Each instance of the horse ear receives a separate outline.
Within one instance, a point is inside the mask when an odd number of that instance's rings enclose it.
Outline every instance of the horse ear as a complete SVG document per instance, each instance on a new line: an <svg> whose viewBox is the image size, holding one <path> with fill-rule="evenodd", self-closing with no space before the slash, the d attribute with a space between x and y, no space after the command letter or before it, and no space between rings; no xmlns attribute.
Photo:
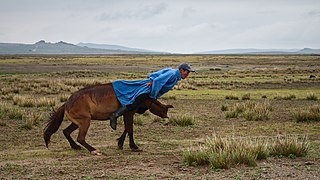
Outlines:
<svg viewBox="0 0 320 180"><path fill-rule="evenodd" d="M166 105L167 108L175 108L171 105Z"/></svg>

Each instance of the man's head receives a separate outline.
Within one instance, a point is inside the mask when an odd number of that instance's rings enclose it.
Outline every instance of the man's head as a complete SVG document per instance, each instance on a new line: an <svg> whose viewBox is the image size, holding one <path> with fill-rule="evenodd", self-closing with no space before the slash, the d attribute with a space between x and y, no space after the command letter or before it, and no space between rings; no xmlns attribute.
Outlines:
<svg viewBox="0 0 320 180"><path fill-rule="evenodd" d="M190 72L196 72L192 69L191 69L190 65L186 63L183 63L179 65L178 69L180 70L181 78L184 79L188 76Z"/></svg>

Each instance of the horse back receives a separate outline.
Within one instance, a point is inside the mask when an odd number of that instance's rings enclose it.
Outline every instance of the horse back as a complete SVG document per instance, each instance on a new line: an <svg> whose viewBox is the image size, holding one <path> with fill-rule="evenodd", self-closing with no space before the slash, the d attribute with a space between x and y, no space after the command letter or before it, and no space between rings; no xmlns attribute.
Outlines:
<svg viewBox="0 0 320 180"><path fill-rule="evenodd" d="M86 87L72 94L66 103L66 111L69 116L80 117L84 117L92 119L107 119L111 113L118 109L121 105L116 96L111 83L106 84L102 84Z"/></svg>

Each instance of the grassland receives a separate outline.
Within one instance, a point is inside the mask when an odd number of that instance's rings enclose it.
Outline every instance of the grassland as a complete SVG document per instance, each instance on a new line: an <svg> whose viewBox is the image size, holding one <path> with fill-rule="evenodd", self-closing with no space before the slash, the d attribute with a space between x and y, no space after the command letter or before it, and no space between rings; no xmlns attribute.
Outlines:
<svg viewBox="0 0 320 180"><path fill-rule="evenodd" d="M126 178L141 179L151 178L160 179L167 178L190 179L196 178L203 179L292 179L319 179L320 170L320 123L318 119L302 121L305 117L316 117L319 105L320 91L320 56L227 56L195 55L148 56L140 55L94 56L51 56L0 56L0 67L0 178L17 179L23 178L46 179L90 179L107 178L122 179ZM68 119L64 121L61 128L52 138L49 151L45 146L42 137L42 131L51 111L61 105L72 93L85 86L113 81L117 79L145 79L149 73L164 67L176 67L182 62L189 62L197 72L190 74L187 80L182 80L175 88L159 100L166 104L171 104L175 107L169 112L170 120L159 119L149 113L137 116L134 129L137 144L144 151L139 153L130 152L127 141L123 150L117 150L116 140L122 132L121 122L117 131L112 131L107 121L92 123L86 140L102 151L103 156L92 156L86 150L72 151L61 130L69 125ZM305 157L288 156L290 157L273 156L258 161L255 167L237 165L228 169L218 169L207 166L189 166L184 162L183 154L191 149L199 149L210 138L218 136L224 138L253 138L260 137L272 139L280 135L308 136L309 150ZM248 120L244 112L230 119L225 115L229 110L222 110L222 106L228 109L245 104L267 104L271 107L264 119ZM297 120L297 112L301 112L302 120ZM308 111L316 114L305 115Z"/></svg>

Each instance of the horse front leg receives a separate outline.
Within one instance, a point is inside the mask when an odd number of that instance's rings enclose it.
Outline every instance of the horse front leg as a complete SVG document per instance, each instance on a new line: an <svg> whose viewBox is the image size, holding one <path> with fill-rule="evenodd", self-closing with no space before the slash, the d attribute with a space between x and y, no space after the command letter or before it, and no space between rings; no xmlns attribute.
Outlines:
<svg viewBox="0 0 320 180"><path fill-rule="evenodd" d="M125 124L125 129L128 133L129 137L129 145L132 151L136 152L140 152L139 147L135 144L134 140L133 131L133 115L135 114L131 113L129 113L124 116Z"/></svg>
<svg viewBox="0 0 320 180"><path fill-rule="evenodd" d="M118 149L122 150L123 148L124 141L127 133L127 132L126 128L120 138L117 139L118 143Z"/></svg>

